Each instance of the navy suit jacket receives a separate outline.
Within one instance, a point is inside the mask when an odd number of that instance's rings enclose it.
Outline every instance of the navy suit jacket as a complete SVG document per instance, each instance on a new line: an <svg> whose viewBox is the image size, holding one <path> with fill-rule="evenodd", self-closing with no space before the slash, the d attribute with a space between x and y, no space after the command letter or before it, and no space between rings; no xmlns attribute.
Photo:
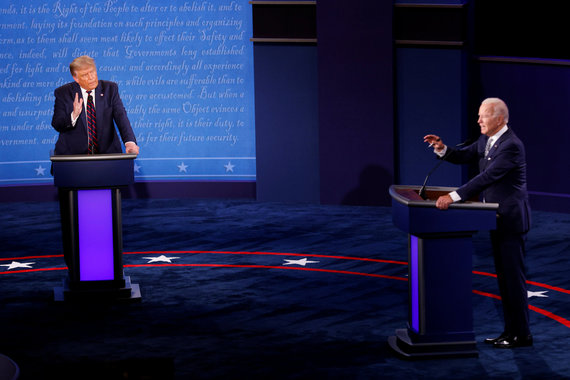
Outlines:
<svg viewBox="0 0 570 380"><path fill-rule="evenodd" d="M124 142L132 141L136 143L136 139L119 94L118 86L114 82L99 80L99 84L95 90L95 101L97 134L99 153L122 153L123 149L115 128L115 123ZM51 125L59 132L59 137L56 143L55 150L55 155L82 154L88 154L87 124L85 111L82 112L74 126L72 126L71 116L75 95L82 96L80 86L75 81L57 88L54 92L55 97L54 112Z"/></svg>
<svg viewBox="0 0 570 380"><path fill-rule="evenodd" d="M510 128L494 144L487 157L483 157L488 137L482 134L477 141L467 147L458 150L451 148L445 159L450 162L461 164L473 162L479 162L479 174L458 189L457 193L464 200L479 196L487 202L499 204L498 212L497 229L507 232L520 233L526 233L530 228L530 209L528 199L526 176L526 162L524 145Z"/></svg>

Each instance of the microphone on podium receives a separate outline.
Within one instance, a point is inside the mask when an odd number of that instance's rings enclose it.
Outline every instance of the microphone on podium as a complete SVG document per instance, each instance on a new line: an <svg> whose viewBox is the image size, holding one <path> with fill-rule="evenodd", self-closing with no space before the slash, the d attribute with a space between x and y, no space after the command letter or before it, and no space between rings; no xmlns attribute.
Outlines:
<svg viewBox="0 0 570 380"><path fill-rule="evenodd" d="M439 162L430 170L426 176L421 188L420 189L418 193L419 195L422 199L427 200L426 189L427 182L433 172L444 162L447 157L447 156L450 151L448 148L447 150L443 156L441 156ZM470 145L473 141L474 140L469 139L465 141L456 145L455 147L461 147L466 145Z"/></svg>

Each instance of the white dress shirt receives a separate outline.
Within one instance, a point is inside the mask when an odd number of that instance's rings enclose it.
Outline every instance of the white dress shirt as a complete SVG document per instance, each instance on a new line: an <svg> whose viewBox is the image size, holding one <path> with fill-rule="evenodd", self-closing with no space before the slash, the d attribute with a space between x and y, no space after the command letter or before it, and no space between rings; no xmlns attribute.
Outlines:
<svg viewBox="0 0 570 380"><path fill-rule="evenodd" d="M87 107L87 103L88 95L86 90L82 88L81 87L81 91L83 100L84 112L87 112L86 107ZM76 118L73 117L73 111L71 115L72 122L72 126L76 126L75 125L78 119L81 114ZM92 90L92 95L94 107L95 107L95 90Z"/></svg>
<svg viewBox="0 0 570 380"><path fill-rule="evenodd" d="M86 114L87 110L86 111L88 96L87 90L83 89L85 88L80 87L82 95L84 111ZM74 128L79 117L81 114L76 118L73 117L73 113L72 111L71 117L72 123L72 125ZM92 96L94 108L96 109L95 90L94 88L91 92L92 92ZM125 141L125 146L128 144L132 144L136 145L134 141L127 141L126 143Z"/></svg>

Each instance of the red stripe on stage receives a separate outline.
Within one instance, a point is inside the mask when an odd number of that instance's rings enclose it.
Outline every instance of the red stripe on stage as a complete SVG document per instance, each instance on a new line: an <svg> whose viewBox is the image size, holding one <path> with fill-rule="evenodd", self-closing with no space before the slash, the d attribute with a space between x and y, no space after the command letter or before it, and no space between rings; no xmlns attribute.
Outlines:
<svg viewBox="0 0 570 380"><path fill-rule="evenodd" d="M229 264L160 264L158 265L154 264L136 264L132 265L124 265L124 267L210 267L233 268L244 268L267 269L295 270L300 271L325 272L330 273L355 275L379 278L390 279L402 281L408 281L408 278L401 277L367 273L348 271L313 268L288 267L282 266L247 265Z"/></svg>
<svg viewBox="0 0 570 380"><path fill-rule="evenodd" d="M315 254L290 253L272 252L256 252L234 251L210 251L188 250L182 250L180 251L142 251L124 252L124 254L201 254L205 253L210 254L223 254L246 255L265 255L286 256L309 257L327 258L347 260L351 260L373 262L403 265L407 265L407 262L392 260L374 259L359 257ZM542 283L531 281L527 281L528 284L567 294L570 294L570 290ZM46 255L44 256L32 256L13 258L0 258L0 261L9 261L30 259L63 257L63 255ZM471 273L478 275L496 278L496 274L479 271L474 271Z"/></svg>
<svg viewBox="0 0 570 380"><path fill-rule="evenodd" d="M484 276L495 277L495 278L497 277L496 274L489 273L487 272L474 271L471 273Z"/></svg>
<svg viewBox="0 0 570 380"><path fill-rule="evenodd" d="M557 315L543 309L530 305L529 304L529 309L541 314L558 322L569 328L570 328L570 321Z"/></svg>
<svg viewBox="0 0 570 380"><path fill-rule="evenodd" d="M407 278L402 277L360 272L338 270L315 268L280 266L252 265L226 264L132 264L123 266L132 268L139 267L207 267L230 268L273 269L328 273L355 275L368 277L388 279L403 281L408 281ZM407 265L407 262L356 257L314 254L265 252L201 251L148 251L144 252L125 252L125 254L198 254L205 253L216 254L268 255L327 258L397 264L402 265ZM569 328L570 328L570 321L549 311L530 305L529 309L556 321ZM12 274L51 271L67 270L67 267L59 267L56 268L25 269L21 270L0 272L0 274ZM527 281L528 284L545 288L570 295L570 291L562 288L532 281ZM31 256L15 258L0 258L0 261L9 261L44 258L58 258L64 255L46 255L44 256ZM502 300L500 296L490 293L472 289L472 293L498 300ZM496 274L478 271L473 271L473 274L491 277L496 277Z"/></svg>
<svg viewBox="0 0 570 380"><path fill-rule="evenodd" d="M536 286L544 288L563 293L568 294L570 294L570 290L546 284L533 281L528 281L527 279L526 283L530 285ZM473 271L474 274L492 277L496 278L498 276L495 274L485 272Z"/></svg>
<svg viewBox="0 0 570 380"><path fill-rule="evenodd" d="M570 321L553 313L543 309L530 305L527 307L531 310L541 314L558 322L569 328L570 328ZM473 290L473 293L484 296L496 299L501 300L500 296L490 293L480 291L476 290Z"/></svg>
<svg viewBox="0 0 570 380"><path fill-rule="evenodd" d="M49 255L29 256L24 257L6 258L0 258L0 261L13 261L30 259L47 258L56 258L63 257L63 255L61 254L59 255Z"/></svg>
<svg viewBox="0 0 570 380"><path fill-rule="evenodd" d="M331 258L338 259L351 260L364 261L395 264L402 265L407 265L407 262L390 260L374 259L359 257L329 255L313 254L291 253L267 252L254 252L232 251L147 251L143 252L139 251L133 252L125 252L125 254L201 254L205 253L212 254L225 254L248 255L267 255L286 256L309 257Z"/></svg>
<svg viewBox="0 0 570 380"><path fill-rule="evenodd" d="M565 289L558 287L553 286L546 284L536 282L532 281L527 281L527 284L530 284L536 286L545 288L556 291L568 294L570 294L570 290Z"/></svg>
<svg viewBox="0 0 570 380"><path fill-rule="evenodd" d="M59 267L55 268L46 268L32 269L20 270L10 271L0 272L0 274L16 274L21 273L36 272L53 271L66 270L69 268L65 267Z"/></svg>
<svg viewBox="0 0 570 380"><path fill-rule="evenodd" d="M501 300L501 297L497 295L490 293L480 291L476 290L471 291L476 294L492 298L499 300Z"/></svg>

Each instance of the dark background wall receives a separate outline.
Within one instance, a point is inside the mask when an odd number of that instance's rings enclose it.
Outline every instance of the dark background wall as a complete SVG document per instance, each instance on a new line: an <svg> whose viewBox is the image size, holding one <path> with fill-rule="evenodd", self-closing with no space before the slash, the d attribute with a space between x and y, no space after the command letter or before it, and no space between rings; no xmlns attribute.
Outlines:
<svg viewBox="0 0 570 380"><path fill-rule="evenodd" d="M392 4L387 1L358 1L348 3L340 0L318 2L317 9L319 75L319 114L321 203L368 205L388 204L387 188L394 180L393 78L392 23Z"/></svg>
<svg viewBox="0 0 570 380"><path fill-rule="evenodd" d="M257 199L265 200L320 202L328 204L358 204L375 205L389 203L387 189L394 181L393 68L392 39L392 3L385 1L358 1L349 3L341 0L332 0L318 3L310 2L301 5L276 2L272 5L253 3L256 104L257 176ZM299 15L305 15L306 19L299 19Z"/></svg>
<svg viewBox="0 0 570 380"><path fill-rule="evenodd" d="M397 113L400 154L397 162L400 181L406 184L419 183L434 164L426 157L425 147L416 140L426 132L432 131L445 137L447 143L454 144L478 136L477 114L480 101L487 97L500 97L506 101L510 110L509 125L526 144L528 172L528 187L533 209L570 212L570 162L565 153L569 134L570 113L567 106L570 100L570 57L567 49L569 37L565 30L562 10L545 5L529 4L513 1L474 0L470 1L450 1L446 4L417 5L399 1L395 6L396 85ZM433 184L458 185L474 173L474 168L442 165L429 181Z"/></svg>
<svg viewBox="0 0 570 380"><path fill-rule="evenodd" d="M435 163L431 151L422 142L423 134L438 133L451 145L478 136L477 111L481 99L491 96L502 97L510 107L511 119L509 123L527 146L528 183L533 209L570 212L570 162L566 155L570 121L570 63L568 53L568 34L564 28L563 12L544 5L528 6L519 2L486 0L429 2L373 0L330 0L317 2L250 2L254 16L254 47L256 118L257 183L139 183L126 194L132 197L247 197L261 200L345 204L389 205L387 189L391 183L420 184ZM54 189L47 186L0 188L1 199L54 199ZM472 174L473 168L442 165L429 181L433 185L459 185Z"/></svg>
<svg viewBox="0 0 570 380"><path fill-rule="evenodd" d="M305 44L290 44L258 43L254 48L256 115L257 198L262 201L295 201L319 203L319 169L317 69L317 51L314 46Z"/></svg>
<svg viewBox="0 0 570 380"><path fill-rule="evenodd" d="M304 131L313 138L318 130L318 141L311 140L320 153L309 162L298 151L309 146L300 144L279 159L290 163L291 171L281 165L283 172L258 173L258 196L267 199L314 201L317 186L320 203L388 204L387 189L390 183L421 184L435 162L432 153L421 140L426 133L438 133L451 146L478 137L477 113L480 102L486 97L497 96L505 99L511 110L510 125L527 145L529 191L533 208L570 212L569 165L564 153L570 115L565 109L569 99L569 69L566 54L567 39L561 17L554 17L555 25L549 25L549 8L539 9L512 1L497 3L489 0L463 1L382 1L360 0L355 2L329 1L316 3L316 63L305 54L297 56L298 62L317 66L318 111L305 109L307 116ZM432 176L427 184L456 186L466 181L475 169L444 164ZM281 106L285 113L274 113L279 117L256 120L258 132L267 128L273 135L286 134L291 130L272 126L298 124L291 107ZM315 95L315 82L301 75L293 91L296 97ZM277 63L256 61L256 87L264 87L265 97L271 94L271 85L263 82L257 73ZM258 167L275 159L275 155L258 156ZM308 165L305 171L298 171L293 182L287 173L295 173L294 167ZM273 187L266 198L261 188L266 181ZM287 55L287 63L297 59ZM291 46L281 46L284 53ZM280 149L277 143L270 151ZM258 147L267 142L258 140ZM502 28L488 28L500 24Z"/></svg>

